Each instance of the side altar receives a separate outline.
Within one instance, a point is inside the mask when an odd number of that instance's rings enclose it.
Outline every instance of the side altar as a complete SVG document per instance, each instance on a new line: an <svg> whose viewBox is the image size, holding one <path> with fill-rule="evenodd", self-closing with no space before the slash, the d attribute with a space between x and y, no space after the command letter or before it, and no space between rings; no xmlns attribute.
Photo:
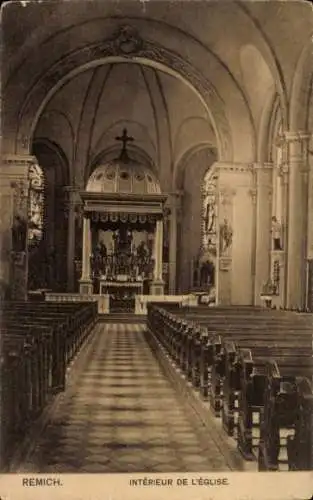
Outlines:
<svg viewBox="0 0 313 500"><path fill-rule="evenodd" d="M86 185L86 190L80 193L83 204L82 274L80 281L80 294L108 296L110 312L119 311L135 311L136 295L164 295L164 283L162 278L163 228L163 217L166 195L162 194L159 183L153 172L148 167L137 162L129 157L126 148L127 141L132 140L124 129L122 136L117 138L123 143L120 155L117 159L97 166L92 173Z"/></svg>

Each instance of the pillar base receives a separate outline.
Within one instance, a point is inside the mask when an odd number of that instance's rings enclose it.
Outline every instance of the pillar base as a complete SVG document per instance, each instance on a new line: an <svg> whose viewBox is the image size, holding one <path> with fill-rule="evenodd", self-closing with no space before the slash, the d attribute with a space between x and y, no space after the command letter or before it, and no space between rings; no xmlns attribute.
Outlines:
<svg viewBox="0 0 313 500"><path fill-rule="evenodd" d="M165 284L163 280L153 280L150 284L150 295L164 295L164 288Z"/></svg>
<svg viewBox="0 0 313 500"><path fill-rule="evenodd" d="M79 280L79 290L80 294L87 295L92 295L93 293L93 284L91 280L89 279L83 279L83 278Z"/></svg>

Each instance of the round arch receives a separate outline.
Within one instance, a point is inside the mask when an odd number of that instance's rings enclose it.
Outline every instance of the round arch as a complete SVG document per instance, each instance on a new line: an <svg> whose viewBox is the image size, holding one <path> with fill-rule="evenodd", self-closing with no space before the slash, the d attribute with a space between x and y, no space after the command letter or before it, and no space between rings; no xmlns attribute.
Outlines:
<svg viewBox="0 0 313 500"><path fill-rule="evenodd" d="M183 81L198 97L204 105L217 139L217 147L220 159L232 162L235 144L237 161L243 156L242 161L251 161L254 156L255 142L251 113L243 92L235 78L220 58L193 36L180 29L160 21L131 18L126 20L133 23L130 45L131 49L126 53L121 48L120 33L117 32L105 41L101 40L86 43L83 47L78 48L54 61L42 71L38 71L31 87L25 87L25 97L16 95L16 106L20 106L19 110L10 109L6 125L11 135L5 148L12 151L12 138L15 137L14 151L26 154L30 141L30 131L32 132L41 113L48 101L59 88L60 84L92 66L101 65L110 62L131 62L154 67ZM220 78L224 78L226 94L233 104L225 102L211 83L207 68ZM25 66L26 58L23 63L16 69L14 78L10 80L10 95L15 95L19 87L14 81ZM125 19L119 18L102 18L105 27L111 19L111 24L107 32L112 34L112 22L114 27L117 22L120 30ZM73 25L67 28L67 37L77 28ZM236 116L240 116L241 127L236 127ZM152 41L149 26L154 25ZM172 42L176 38L180 45L174 47ZM136 33L139 28L143 38ZM35 61L30 61L32 67ZM56 40L56 33L52 38ZM234 106L233 110L228 107ZM187 51L184 47L189 47Z"/></svg>
<svg viewBox="0 0 313 500"><path fill-rule="evenodd" d="M295 70L294 76L292 84L290 103L290 116L289 120L290 124L290 130L294 132L303 131L307 131L309 126L310 106L310 95L313 82L313 61L312 40L310 43L305 46L299 58L297 66Z"/></svg>
<svg viewBox="0 0 313 500"><path fill-rule="evenodd" d="M144 42L137 54L146 54L147 59L161 62L175 70L194 86L204 98L214 117L214 129L218 129L217 140L220 160L231 161L256 161L256 145L253 121L245 95L236 78L235 74L221 58L217 50L212 50L201 34L197 37L183 24L175 23L171 16L164 18L143 16L136 8L132 8L125 14L106 7L99 9L97 17L94 12L86 13L78 12L74 16L62 8L62 26L53 25L48 29L40 26L33 31L31 39L26 40L19 53L10 65L11 71L6 82L18 79L18 75L25 67L34 44L43 44L48 48L52 44L56 46L60 37L63 42L74 39L78 31L83 37L80 48L74 50L53 63L53 70L46 65L45 74L37 75L38 79L34 83L34 89L41 79L50 79L53 84L60 76L62 69L58 63L66 65L77 52L82 52L87 59L94 56L95 52L107 53L107 44L111 44L111 53L118 54L120 48L114 37L103 41L103 33L111 34L114 26L129 23L141 32ZM230 6L229 15L233 14L238 16L238 25L242 23L249 34L247 38L259 48L268 63L277 85L283 104L286 100L283 78L277 58L265 31L248 9L236 1ZM217 92L217 86L212 87L210 73L217 71L227 81L222 99ZM15 149L20 148L20 152L26 153L28 142L27 127L25 127L26 135L20 134L15 143ZM135 59L134 54L124 54L128 60ZM13 131L15 120L13 116L9 121ZM241 127L236 127L236 119L240 116ZM203 93L200 87L204 85L207 92ZM220 143L227 138L226 145ZM13 81L14 92L17 86ZM95 33L94 37L86 34ZM68 45L60 43L60 47ZM10 143L7 148L12 150ZM93 38L99 38L97 43ZM227 110L224 108L227 100ZM190 63L185 64L187 58ZM84 29L87 25L90 29ZM196 67L201 69L195 71ZM233 91L229 92L230 87Z"/></svg>
<svg viewBox="0 0 313 500"><path fill-rule="evenodd" d="M262 112L260 123L258 140L257 161L261 163L268 162L272 162L273 141L277 138L275 136L278 120L280 120L284 129L285 126L283 116L280 95L276 94L269 95Z"/></svg>
<svg viewBox="0 0 313 500"><path fill-rule="evenodd" d="M184 174L186 167L192 156L204 150L208 150L213 159L212 164L217 160L217 152L214 145L209 142L202 142L189 149L175 166L173 173L173 178L172 182L173 190L182 190L183 186L183 182ZM210 166L208 164L208 169Z"/></svg>
<svg viewBox="0 0 313 500"><path fill-rule="evenodd" d="M35 129L39 119L45 108L56 92L67 82L80 73L92 68L105 64L119 63L126 63L139 64L152 67L172 76L178 79L188 86L191 91L194 92L203 105L212 124L216 136L218 153L221 158L231 160L233 153L232 136L229 124L221 101L217 96L213 96L210 88L210 84L198 75L193 75L188 72L186 68L180 67L180 72L161 62L143 57L136 57L130 58L122 56L106 56L108 57L92 60L81 66L76 66L68 73L65 67L63 71L57 71L58 79L54 78L50 75L42 80L34 87L20 110L16 132L15 151L20 152L28 150ZM167 63L170 64L170 57ZM218 124L215 118L218 117ZM176 60L175 55L172 60ZM50 86L48 91L47 84Z"/></svg>
<svg viewBox="0 0 313 500"><path fill-rule="evenodd" d="M70 182L69 167L69 163L67 158L61 147L56 143L47 138L43 137L35 137L31 144L31 150L32 154L36 157L40 164L41 162L42 155L48 152L52 152L58 160L55 164L56 168L57 179L57 184L61 186L67 186ZM44 169L46 165L41 165Z"/></svg>

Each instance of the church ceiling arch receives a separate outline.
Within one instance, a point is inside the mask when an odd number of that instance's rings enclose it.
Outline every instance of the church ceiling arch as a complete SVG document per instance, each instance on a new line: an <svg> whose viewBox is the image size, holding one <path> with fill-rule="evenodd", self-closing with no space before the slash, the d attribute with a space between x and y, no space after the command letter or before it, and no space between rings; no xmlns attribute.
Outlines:
<svg viewBox="0 0 313 500"><path fill-rule="evenodd" d="M258 142L257 161L262 162L273 162L273 147L278 137L278 127L284 127L281 100L279 94L275 93L273 95L269 95L267 99L265 100L262 113L260 118L260 122L258 138Z"/></svg>
<svg viewBox="0 0 313 500"><path fill-rule="evenodd" d="M62 121L52 120L51 135L49 135L49 120L44 117L54 111L67 114L75 129L75 144L79 147L71 164L73 182L83 185L83 179L80 174L93 162L94 156L107 147L115 144L115 138L125 126L135 140L135 144L145 151L150 156L157 167L160 180L164 186L171 182L173 165L184 151L199 141L210 136L213 142L216 141L212 127L209 123L206 110L200 100L183 82L171 75L165 74L154 68L137 64L113 63L92 68L80 73L62 86L50 100L39 120L34 136L42 132L42 121L46 123L45 130L46 136L60 140L67 154L69 149L66 127L62 127ZM179 137L174 156L171 145L175 138Z"/></svg>
<svg viewBox="0 0 313 500"><path fill-rule="evenodd" d="M235 156L240 154L245 137L252 137L254 132L251 128L253 120L249 113L249 107L242 90L237 55L240 48L248 40L258 48L269 66L281 98L284 115L286 107L290 68L294 62L293 46L301 45L303 36L301 31L294 43L290 35L288 44L289 24L294 9L279 4L263 6L261 2L233 2L226 7L220 3L197 2L197 8L185 5L183 10L179 4L171 4L171 9L166 9L158 2L150 2L142 8L141 2L127 2L122 4L113 2L93 2L87 10L78 3L77 8L72 9L62 2L52 14L46 5L40 6L40 16L44 16L42 11L51 16L48 24L36 21L36 16L28 15L23 31L24 35L17 27L14 34L13 48L4 69L5 78L14 94L24 72L39 77L39 68L43 68L45 72L70 49L74 50L99 45L104 33L110 36L113 25L130 24L136 26L144 39L149 39L156 45L164 45L167 49L180 55L182 59L192 61L194 67L200 68L206 80L213 82L221 99L231 132ZM33 49L42 46L47 57L42 58L40 65L33 54L41 52ZM282 59L283 51L290 50L291 55L288 59L288 75ZM231 21L231 27L226 37L220 36L226 25L230 26ZM13 116L8 121L12 131L17 116ZM242 133L235 128L240 115ZM273 23L282 21L281 29L273 28ZM253 157L254 145L250 143L248 147ZM14 101L20 104L19 96L14 95ZM308 23L305 20L304 33ZM218 118L216 114L215 119L218 126ZM19 20L24 19L21 14Z"/></svg>
<svg viewBox="0 0 313 500"><path fill-rule="evenodd" d="M240 67L242 74L242 78L250 108L254 118L255 133L257 140L256 148L257 152L256 159L260 161L260 157L266 158L267 154L264 150L268 149L268 129L271 118L271 114L273 111L273 101L277 93L274 79L270 69L261 52L253 44L247 44L241 47L239 56L240 60Z"/></svg>
<svg viewBox="0 0 313 500"><path fill-rule="evenodd" d="M59 147L61 148L70 163L72 162L74 154L75 138L75 133L73 124L67 113L60 110L51 108L53 109L47 109L40 119L33 138L33 143L38 141L38 137L42 139L45 137L46 141L50 141L51 144L55 144L60 143ZM62 134L60 137L60 128L62 128ZM59 127L61 123L62 127Z"/></svg>
<svg viewBox="0 0 313 500"><path fill-rule="evenodd" d="M180 37L184 43L180 44L186 51L186 56L166 47L162 47L160 44L142 39L142 43L134 41L134 46L127 55L120 47L121 43L113 39L100 42L75 50L55 63L43 74L38 79L30 90L20 110L19 117L19 129L15 148L27 149L27 133L23 133L25 128L29 130L30 122L35 121L45 104L59 87L60 81L73 77L75 73L86 69L86 65L93 64L103 64L104 60L109 63L109 57L119 57L124 61L140 62L144 64L156 67L161 65L165 71L170 71L182 79L197 92L205 104L214 127L221 157L231 159L233 152L233 142L232 135L240 133L245 128L245 148L250 150L250 157L253 145L248 143L247 137L251 137L251 117L238 86L232 79L230 74L208 50L196 41L192 39L192 59L199 66L202 60L201 72L188 59L188 44L190 40L186 34L184 38L180 32ZM211 71L212 75L216 73L217 66L219 74L224 76L228 83L232 82L234 92L227 95L235 95L234 99L236 110L233 114L225 109L225 103L208 78L202 73ZM233 119L234 114L238 114L240 109L241 125L239 133L239 127L230 127L229 116ZM171 39L176 36L172 28ZM38 112L38 102L42 103ZM146 21L146 26L151 21ZM163 40L161 33L159 38ZM109 54L120 54L113 56ZM101 59L94 59L101 56ZM102 57L107 54L106 58Z"/></svg>
<svg viewBox="0 0 313 500"><path fill-rule="evenodd" d="M310 107L310 96L312 91L313 81L313 52L312 48L313 32L310 41L304 48L298 60L295 70L292 84L292 88L290 104L290 130L295 131L305 131L309 130L309 119L313 112L312 105Z"/></svg>
<svg viewBox="0 0 313 500"><path fill-rule="evenodd" d="M214 164L218 157L216 147L212 143L208 142L202 142L194 146L187 151L185 153L177 164L175 169L173 173L173 180L172 182L174 191L177 190L183 190L184 188L185 173L188 166L193 158L197 155L201 155L202 162L205 154L207 154L207 161L204 168L208 169Z"/></svg>
<svg viewBox="0 0 313 500"><path fill-rule="evenodd" d="M34 140L32 144L32 148L31 152L36 158L40 165L45 172L48 169L53 169L55 173L55 184L58 186L67 186L70 182L70 177L69 164L68 159L63 150L59 144L44 137L37 136Z"/></svg>
<svg viewBox="0 0 313 500"><path fill-rule="evenodd" d="M126 50L130 50L130 54L116 55L121 53L121 34L118 34L119 46L111 40L101 46L89 47L76 51L68 56L63 58L46 73L32 88L22 106L19 113L16 146L16 151L20 148L27 149L29 138L26 131L31 129L33 131L39 116L47 103L62 84L76 74L90 67L118 61L123 62L134 62L157 67L165 72L169 72L182 79L193 91L197 93L207 109L216 133L221 157L232 157L232 146L231 131L222 102L212 85L187 61L183 60L176 54L148 42L136 41L126 43L135 43L134 47ZM42 103L38 110L38 102Z"/></svg>
<svg viewBox="0 0 313 500"><path fill-rule="evenodd" d="M276 25L271 31L271 37L266 29L266 22L262 22L258 17L259 11L257 10L259 6L251 6L249 3L238 0L235 1L241 11L244 13L255 28L254 45L262 56L265 63L269 68L277 89L277 91L280 96L284 119L286 120L288 113L288 99L287 82L285 81L284 72L279 59L275 50L275 47L279 45L279 41L275 42L272 38L275 33L279 37L280 35ZM276 20L277 22L279 19L279 12L276 11L279 2L276 2L277 5L271 7L274 11L272 16L267 12L266 20L268 21L271 17ZM264 15L262 12L262 19Z"/></svg>
<svg viewBox="0 0 313 500"><path fill-rule="evenodd" d="M174 140L175 161L174 170L184 155L184 154L193 147L203 143L208 143L215 144L215 135L210 124L204 116L189 116L182 121L175 135ZM188 141L186 140L188 136Z"/></svg>

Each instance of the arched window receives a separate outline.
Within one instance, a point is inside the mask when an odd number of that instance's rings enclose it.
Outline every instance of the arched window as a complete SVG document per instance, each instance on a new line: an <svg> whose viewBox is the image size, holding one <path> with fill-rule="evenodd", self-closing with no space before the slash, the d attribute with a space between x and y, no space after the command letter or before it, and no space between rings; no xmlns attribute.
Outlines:
<svg viewBox="0 0 313 500"><path fill-rule="evenodd" d="M44 174L42 168L38 164L34 164L30 167L29 178L30 183L29 188L29 211L28 234L28 244L30 248L37 246L43 238L44 212L44 192L45 188L44 183Z"/></svg>

